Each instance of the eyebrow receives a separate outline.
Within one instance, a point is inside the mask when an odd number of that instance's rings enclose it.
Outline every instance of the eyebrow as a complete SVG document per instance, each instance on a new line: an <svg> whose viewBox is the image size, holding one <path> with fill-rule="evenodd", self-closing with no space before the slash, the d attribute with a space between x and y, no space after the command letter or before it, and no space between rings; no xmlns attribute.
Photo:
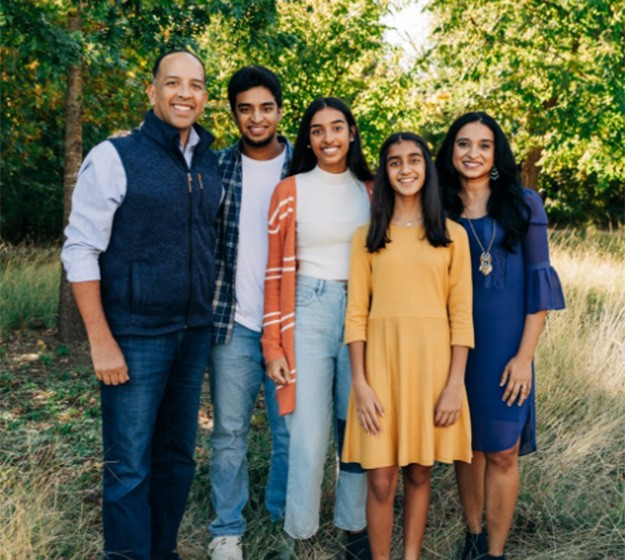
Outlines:
<svg viewBox="0 0 625 560"><path fill-rule="evenodd" d="M423 157L423 154L420 152L412 152L407 154L406 153L407 157L415 157L415 156L419 157ZM387 161L389 159L398 159L402 157L401 155L393 155L387 157Z"/></svg>
<svg viewBox="0 0 625 560"><path fill-rule="evenodd" d="M455 142L464 141L470 141L470 139L466 137L456 138ZM477 141L482 142L494 143L494 140L490 139L480 139Z"/></svg>
<svg viewBox="0 0 625 560"><path fill-rule="evenodd" d="M166 75L162 78L165 80L172 79L179 79L177 80L183 79L179 76L175 75ZM191 82L205 84L205 80L198 78L193 78L192 77Z"/></svg>
<svg viewBox="0 0 625 560"><path fill-rule="evenodd" d="M414 152L413 153L409 153L406 157L410 158L414 157L418 157L422 159L424 159L424 155L418 152ZM392 156L388 156L386 162L387 160L387 162L401 159L402 156L398 155L394 155Z"/></svg>
<svg viewBox="0 0 625 560"><path fill-rule="evenodd" d="M277 105L275 101L269 101L260 103L261 108L262 107L272 107ZM248 102L241 102L243 103L238 103L236 107L239 108L244 108L253 106L253 104Z"/></svg>
<svg viewBox="0 0 625 560"><path fill-rule="evenodd" d="M328 124L334 125L332 124L342 123L347 124L346 120L344 119L337 119ZM325 124L313 124L311 123L310 127L312 128L325 126L323 125Z"/></svg>

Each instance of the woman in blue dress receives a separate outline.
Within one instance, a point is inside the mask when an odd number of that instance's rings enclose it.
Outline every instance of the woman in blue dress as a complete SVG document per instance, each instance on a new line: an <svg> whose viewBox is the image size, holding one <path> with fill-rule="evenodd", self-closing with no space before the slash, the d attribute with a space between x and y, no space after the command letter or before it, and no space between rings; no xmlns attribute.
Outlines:
<svg viewBox="0 0 625 560"><path fill-rule="evenodd" d="M536 451L533 357L544 325L547 310L564 308L564 300L558 276L550 264L547 237L547 218L540 197L520 184L517 167L508 141L496 121L484 112L467 113L456 120L447 132L436 160L445 205L450 217L463 225L469 236L472 264L475 347L469 354L466 373L466 385L471 414L473 459L471 464L457 462L455 466L460 496L468 527L461 559L486 558L504 558L504 548L514 514L519 488L519 456ZM483 531L484 512L486 525Z"/></svg>

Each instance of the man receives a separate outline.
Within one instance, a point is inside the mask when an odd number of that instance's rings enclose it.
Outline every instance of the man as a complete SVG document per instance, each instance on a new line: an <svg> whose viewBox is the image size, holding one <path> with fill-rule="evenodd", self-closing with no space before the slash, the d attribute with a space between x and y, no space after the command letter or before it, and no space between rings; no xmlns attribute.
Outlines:
<svg viewBox="0 0 625 560"><path fill-rule="evenodd" d="M83 162L75 190L62 258L88 335L94 369L100 382L104 455L103 492L104 547L106 559L176 559L177 534L194 472L194 451L201 386L210 351L211 308L215 274L214 255L215 233L213 224L219 205L222 188L216 156L209 148L214 138L196 123L207 101L204 66L196 56L186 51L172 51L160 57L154 65L153 80L146 90L153 109L147 112L141 126L126 137L111 139L96 146Z"/></svg>
<svg viewBox="0 0 625 560"><path fill-rule="evenodd" d="M267 252L267 217L270 198L275 186L286 174L293 150L286 139L276 134L281 117L282 92L280 83L274 73L262 66L249 66L233 74L228 86L228 95L233 118L241 134L239 142L217 154L226 192L217 224L218 238L216 253L217 278L214 306L215 317L212 349L211 392L214 409L214 429L212 437L211 476L211 494L216 517L209 526L213 537L209 550L213 560L242 560L241 539L247 525L242 512L248 500L247 437L254 406L260 387L264 386L266 407L272 434L272 454L269 476L265 494L265 505L274 521L281 519L284 513L288 462L288 435L283 418L279 415L275 394L275 384L265 374L260 342L262 328L264 280Z"/></svg>

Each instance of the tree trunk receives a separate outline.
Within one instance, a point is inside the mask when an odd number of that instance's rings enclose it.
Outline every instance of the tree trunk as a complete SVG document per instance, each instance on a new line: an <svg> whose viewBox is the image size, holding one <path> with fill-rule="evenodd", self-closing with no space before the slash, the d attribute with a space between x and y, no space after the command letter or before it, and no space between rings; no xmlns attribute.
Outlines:
<svg viewBox="0 0 625 560"><path fill-rule="evenodd" d="M67 225L71 207L71 199L77 178L82 159L82 100L83 74L82 59L68 68L67 90L65 106L66 112L66 127L64 148L65 156L64 181L64 207L63 228ZM86 340L86 333L71 291L71 287L62 271L60 285L58 323L58 334L60 341L68 343L73 342L80 342ZM81 15L79 10L75 8L69 12L68 26L69 32L81 30Z"/></svg>
<svg viewBox="0 0 625 560"><path fill-rule="evenodd" d="M537 163L540 159L542 155L542 148L538 147L532 147L529 151L522 165L521 177L523 186L531 189L537 192L540 172L540 169Z"/></svg>

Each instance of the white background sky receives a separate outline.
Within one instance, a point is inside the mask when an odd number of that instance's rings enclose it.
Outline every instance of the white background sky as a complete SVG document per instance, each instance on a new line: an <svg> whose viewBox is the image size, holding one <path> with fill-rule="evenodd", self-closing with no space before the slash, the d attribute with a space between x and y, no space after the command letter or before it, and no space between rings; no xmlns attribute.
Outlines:
<svg viewBox="0 0 625 560"><path fill-rule="evenodd" d="M383 22L397 30L387 32L386 37L389 42L395 44L404 46L409 56L414 53L414 48L423 46L426 42L429 34L431 19L429 12L422 12L422 7L425 2L424 0L415 0L406 7L395 14L384 18Z"/></svg>

